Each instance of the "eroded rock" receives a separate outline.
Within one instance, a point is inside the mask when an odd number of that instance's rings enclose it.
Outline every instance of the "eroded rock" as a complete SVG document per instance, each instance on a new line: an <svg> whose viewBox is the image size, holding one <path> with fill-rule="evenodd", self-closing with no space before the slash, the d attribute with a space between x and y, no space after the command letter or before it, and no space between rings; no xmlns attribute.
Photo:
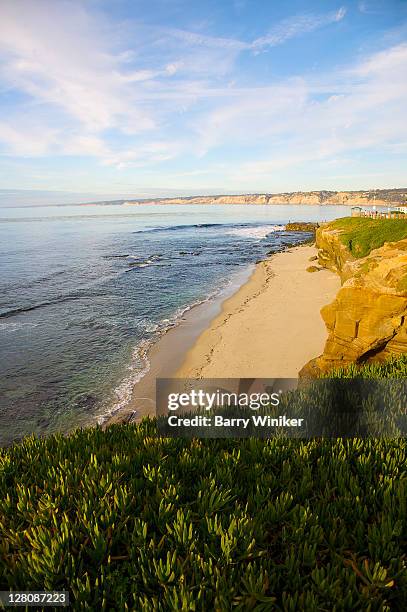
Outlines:
<svg viewBox="0 0 407 612"><path fill-rule="evenodd" d="M333 302L322 308L321 314L329 333L323 354L310 362L301 371L300 376L314 376L337 367L341 367L353 362L359 363L384 360L393 354L407 353L407 240L387 244L373 251L366 257L356 260L340 240L338 231L331 231L322 227L317 231L316 244L319 250L318 259L320 264L338 273L341 278L342 286Z"/></svg>

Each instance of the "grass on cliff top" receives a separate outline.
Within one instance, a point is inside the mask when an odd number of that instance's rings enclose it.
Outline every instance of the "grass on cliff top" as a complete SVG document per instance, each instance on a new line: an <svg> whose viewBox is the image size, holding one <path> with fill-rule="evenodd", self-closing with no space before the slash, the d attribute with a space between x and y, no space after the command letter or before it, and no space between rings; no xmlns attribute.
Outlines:
<svg viewBox="0 0 407 612"><path fill-rule="evenodd" d="M350 251L355 258L361 258L366 256L373 250L382 246L386 242L396 242L407 237L407 219L386 219L356 218L348 217L335 220L329 224L329 228L341 230L341 240Z"/></svg>

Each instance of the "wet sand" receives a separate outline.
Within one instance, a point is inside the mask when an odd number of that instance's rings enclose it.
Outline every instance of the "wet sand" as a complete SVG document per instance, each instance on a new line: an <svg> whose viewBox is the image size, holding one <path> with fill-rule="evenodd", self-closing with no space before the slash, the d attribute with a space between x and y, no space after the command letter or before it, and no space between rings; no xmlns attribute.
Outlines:
<svg viewBox="0 0 407 612"><path fill-rule="evenodd" d="M194 344L200 335L221 312L223 303L248 281L255 266L250 267L234 275L230 282L215 298L194 307L183 316L178 325L163 334L147 353L147 358L149 362L149 370L133 388L131 400L126 407L114 413L104 421L104 427L117 422L140 421L144 416L155 415L155 392L156 378L168 378L173 377L182 364L188 351Z"/></svg>
<svg viewBox="0 0 407 612"><path fill-rule="evenodd" d="M155 377L202 378L296 378L300 369L311 359L322 353L327 336L327 331L320 314L321 307L332 301L340 287L339 277L326 269L311 273L305 269L313 264L309 259L317 254L314 246L304 245L271 256L256 266L249 279L237 290L229 287L230 296L222 295L216 302L204 304L192 309L178 327L171 330L161 338L153 348L149 356L151 364L150 371L134 388L132 400L127 408L113 416L107 423L128 420L138 420L146 415L155 413Z"/></svg>

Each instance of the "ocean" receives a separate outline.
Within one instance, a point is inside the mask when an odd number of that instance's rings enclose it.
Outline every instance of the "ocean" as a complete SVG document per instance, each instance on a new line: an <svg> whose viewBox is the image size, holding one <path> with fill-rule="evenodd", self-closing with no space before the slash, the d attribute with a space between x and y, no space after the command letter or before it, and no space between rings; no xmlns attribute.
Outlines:
<svg viewBox="0 0 407 612"><path fill-rule="evenodd" d="M206 300L211 300L246 267L250 266L270 252L278 251L303 240L303 234L283 230L288 221L323 221L350 214L348 207L217 205L195 206L135 205L75 205L77 206L11 207L0 208L0 444L4 445L32 433L39 435L60 431L64 432L100 421L116 406L125 404L133 386L147 369L146 350L168 327L175 326L187 309Z"/></svg>

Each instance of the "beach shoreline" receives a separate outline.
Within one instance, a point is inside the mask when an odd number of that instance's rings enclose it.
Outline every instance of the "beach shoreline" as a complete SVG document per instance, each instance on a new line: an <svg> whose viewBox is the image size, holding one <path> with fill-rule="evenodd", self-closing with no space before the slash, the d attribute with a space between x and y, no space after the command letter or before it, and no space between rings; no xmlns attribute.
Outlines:
<svg viewBox="0 0 407 612"><path fill-rule="evenodd" d="M302 367L310 360L322 353L328 333L320 313L321 308L333 300L340 287L340 279L334 272L324 269L311 273L307 271L317 253L315 246L306 244L273 254L246 271L232 286L215 300L192 308L177 327L171 329L152 346L149 356L150 368L144 377L134 386L131 400L125 408L114 413L106 419L104 426L120 422L140 421L144 416L155 416L155 382L156 378L287 378L296 378Z"/></svg>
<svg viewBox="0 0 407 612"><path fill-rule="evenodd" d="M120 422L139 421L145 416L155 416L155 390L156 378L169 378L175 376L176 371L182 364L188 351L194 344L202 333L220 313L224 302L238 291L250 278L255 268L254 263L234 274L227 285L213 296L189 308L174 326L166 330L147 350L145 356L148 367L145 373L133 386L130 399L124 407L118 409L114 408L109 412L99 416L99 423L104 427Z"/></svg>

